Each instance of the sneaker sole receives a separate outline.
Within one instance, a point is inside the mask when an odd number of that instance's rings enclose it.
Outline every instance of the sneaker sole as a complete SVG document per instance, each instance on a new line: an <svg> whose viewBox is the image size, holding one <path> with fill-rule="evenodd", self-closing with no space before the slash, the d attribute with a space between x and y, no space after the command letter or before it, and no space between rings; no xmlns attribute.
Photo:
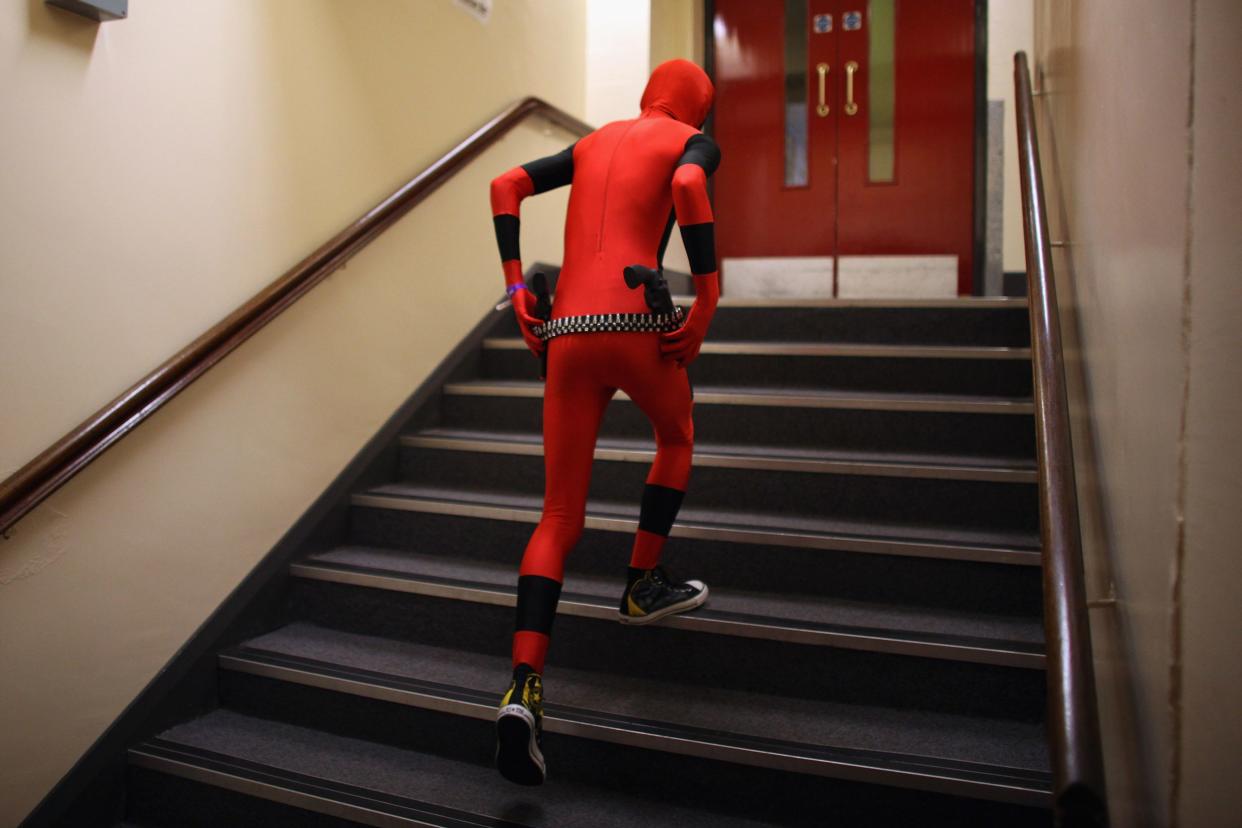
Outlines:
<svg viewBox="0 0 1242 828"><path fill-rule="evenodd" d="M621 622L625 624L638 625L648 624L670 615L685 612L700 607L707 601L709 593L708 587L704 584L700 593L692 598L679 603L670 605L647 615L641 616L632 616L619 611L618 616ZM687 581L692 584L701 583L694 581Z"/></svg>
<svg viewBox="0 0 1242 828"><path fill-rule="evenodd" d="M500 709L497 718L497 742L496 765L502 776L515 783L529 786L540 785L545 781L546 771L544 760L536 740L536 729L534 715L523 705L511 704Z"/></svg>

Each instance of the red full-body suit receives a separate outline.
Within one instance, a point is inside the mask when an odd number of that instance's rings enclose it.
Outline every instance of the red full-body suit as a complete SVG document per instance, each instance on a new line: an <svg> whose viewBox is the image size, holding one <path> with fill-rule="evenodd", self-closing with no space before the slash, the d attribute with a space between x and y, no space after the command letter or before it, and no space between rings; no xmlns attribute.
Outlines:
<svg viewBox="0 0 1242 828"><path fill-rule="evenodd" d="M547 372L544 401L545 500L542 517L525 550L519 574L518 613L512 660L542 672L566 557L582 533L595 442L605 407L619 388L652 420L658 450L644 489L641 515L630 567L649 570L657 564L689 479L693 440L692 393L684 366L696 357L718 299L712 216L705 183L720 159L714 144L698 130L710 108L714 90L704 71L686 60L661 63L648 82L637 118L606 124L556 155L517 167L492 181L491 200L504 273L522 333L534 353L547 348ZM544 342L534 332L540 321L532 316L534 299L524 286L517 238L522 198L571 183L565 229L564 256L553 303L552 318L649 312L643 292L626 286L622 271L633 264L656 268L674 213L688 251L697 298L683 325L673 332L597 332L564 334Z"/></svg>

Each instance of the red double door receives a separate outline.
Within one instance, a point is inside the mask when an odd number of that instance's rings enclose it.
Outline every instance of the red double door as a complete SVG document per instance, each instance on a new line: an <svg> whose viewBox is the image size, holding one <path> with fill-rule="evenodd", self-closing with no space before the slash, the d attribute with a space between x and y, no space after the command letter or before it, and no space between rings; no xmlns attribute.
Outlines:
<svg viewBox="0 0 1242 828"><path fill-rule="evenodd" d="M714 134L725 159L714 182L719 247L726 290L730 257L957 256L959 295L972 292L975 110L975 0L715 0L712 24L716 91Z"/></svg>

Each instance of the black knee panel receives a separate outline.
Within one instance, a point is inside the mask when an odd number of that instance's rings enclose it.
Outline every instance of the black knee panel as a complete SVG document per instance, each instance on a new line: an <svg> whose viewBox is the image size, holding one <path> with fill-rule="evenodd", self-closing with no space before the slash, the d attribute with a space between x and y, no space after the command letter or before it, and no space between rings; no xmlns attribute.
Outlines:
<svg viewBox="0 0 1242 828"><path fill-rule="evenodd" d="M516 621L516 630L549 634L559 600L562 584L550 578L534 575L519 576Z"/></svg>
<svg viewBox="0 0 1242 828"><path fill-rule="evenodd" d="M679 490L654 484L645 484L640 510L639 528L645 531L667 537L677 516L685 493Z"/></svg>

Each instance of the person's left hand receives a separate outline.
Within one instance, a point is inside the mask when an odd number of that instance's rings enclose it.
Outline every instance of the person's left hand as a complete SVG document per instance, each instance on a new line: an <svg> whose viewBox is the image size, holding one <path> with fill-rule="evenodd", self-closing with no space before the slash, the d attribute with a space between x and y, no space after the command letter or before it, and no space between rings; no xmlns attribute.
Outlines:
<svg viewBox="0 0 1242 828"><path fill-rule="evenodd" d="M698 354L715 311L714 307L708 308L696 300L692 306L684 323L677 330L662 333L660 346L662 358L675 360L680 367L684 368L692 363Z"/></svg>

